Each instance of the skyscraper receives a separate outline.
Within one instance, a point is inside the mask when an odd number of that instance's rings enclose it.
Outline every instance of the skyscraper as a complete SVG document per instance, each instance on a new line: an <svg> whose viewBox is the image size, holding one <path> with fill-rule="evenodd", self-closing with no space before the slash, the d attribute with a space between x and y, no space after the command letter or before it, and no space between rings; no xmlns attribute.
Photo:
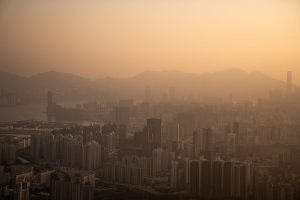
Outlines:
<svg viewBox="0 0 300 200"><path fill-rule="evenodd" d="M211 171L212 167L211 166L211 162L209 160L203 159L201 162L200 185L200 195L205 198L209 197L211 194L211 176L212 172Z"/></svg>
<svg viewBox="0 0 300 200"><path fill-rule="evenodd" d="M161 121L160 119L152 118L147 120L146 132L147 138L147 143L151 151L151 154L153 149L161 147Z"/></svg>
<svg viewBox="0 0 300 200"><path fill-rule="evenodd" d="M187 189L189 178L189 162L190 162L188 158L183 159L181 158L177 158L179 159L175 159L171 162L170 173L170 181L171 187L173 187L175 189L183 190Z"/></svg>
<svg viewBox="0 0 300 200"><path fill-rule="evenodd" d="M193 196L197 196L199 195L200 185L200 162L196 160L190 162L190 172L189 176L190 182L190 189L189 187L190 192Z"/></svg>
<svg viewBox="0 0 300 200"><path fill-rule="evenodd" d="M212 170L213 174L212 181L212 187L214 195L216 195L217 196L222 194L223 192L224 183L223 179L224 171L224 162L219 160L212 162Z"/></svg>
<svg viewBox="0 0 300 200"><path fill-rule="evenodd" d="M194 159L198 159L200 155L203 148L202 145L202 134L201 130L198 130L194 132L193 139L193 147L194 147L193 151L193 155Z"/></svg>
<svg viewBox="0 0 300 200"><path fill-rule="evenodd" d="M228 197L232 196L233 192L233 167L234 163L229 161L224 163L224 179L223 177L224 185L224 194L227 198Z"/></svg>
<svg viewBox="0 0 300 200"><path fill-rule="evenodd" d="M153 156L152 154L153 164L153 172L154 176L159 176L162 172L166 172L170 169L171 165L171 161L175 158L175 153L173 152L169 152L161 148L157 148L153 150Z"/></svg>
<svg viewBox="0 0 300 200"><path fill-rule="evenodd" d="M103 147L105 155L109 157L114 155L116 153L117 143L117 136L115 131L110 131L112 132L103 133L102 138Z"/></svg>
<svg viewBox="0 0 300 200"><path fill-rule="evenodd" d="M248 184L249 180L248 173L248 166L244 163L235 163L233 167L233 176L234 174L233 183L233 196L239 199L243 200L247 200L248 198Z"/></svg>
<svg viewBox="0 0 300 200"><path fill-rule="evenodd" d="M83 154L84 152L83 159L83 163L84 167L83 168L87 170L91 170L96 169L100 166L101 158L101 145L94 140L86 144L84 144L83 149Z"/></svg>
<svg viewBox="0 0 300 200"><path fill-rule="evenodd" d="M194 159L198 159L200 155L205 155L207 153L212 151L212 130L209 128L203 128L202 130L198 130L195 132L194 133L193 143L194 145Z"/></svg>

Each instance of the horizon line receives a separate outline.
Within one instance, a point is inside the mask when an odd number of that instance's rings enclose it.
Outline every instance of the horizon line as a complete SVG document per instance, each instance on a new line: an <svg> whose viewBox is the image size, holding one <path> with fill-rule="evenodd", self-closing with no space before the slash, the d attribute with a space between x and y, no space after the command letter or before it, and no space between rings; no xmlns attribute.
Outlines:
<svg viewBox="0 0 300 200"><path fill-rule="evenodd" d="M229 71L238 71L243 72L249 74L258 73L267 76L267 77L276 80L285 82L283 81L286 79L278 79L271 76L263 72L259 71L248 71L237 67L233 67L231 68L227 68L222 70L216 71L208 71L200 73L192 72L185 71L176 69L172 69L152 70L146 70L132 74L132 75L121 77L110 75L106 75L101 77L93 78L79 74L70 72L61 71L53 70L49 70L47 71L34 73L30 75L26 75L15 73L17 72L4 71L0 71L0 73L6 73L26 78L30 78L39 75L49 73L58 73L71 75L86 79L93 81L100 79L104 79L108 78L115 79L125 79L132 78L147 72L161 73L164 72L177 72L186 74L197 75L203 75L207 74L224 72ZM287 70L286 73L290 72L292 70Z"/></svg>

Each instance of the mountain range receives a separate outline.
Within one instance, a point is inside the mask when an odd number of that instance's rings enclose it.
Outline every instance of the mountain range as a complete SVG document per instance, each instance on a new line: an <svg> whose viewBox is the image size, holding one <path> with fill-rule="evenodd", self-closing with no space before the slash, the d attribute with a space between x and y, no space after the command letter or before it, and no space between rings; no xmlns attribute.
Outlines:
<svg viewBox="0 0 300 200"><path fill-rule="evenodd" d="M172 97L176 97L181 99L188 98L204 99L215 98L227 98L230 94L235 99L240 100L245 99L255 99L264 97L268 95L269 91L276 89L281 89L285 88L285 82L271 78L261 73L255 72L250 73L239 69L229 69L227 70L211 73L197 74L187 73L179 71L146 71L128 78L112 78L110 77L92 80L71 74L52 71L38 74L29 77L25 77L10 73L4 72L0 72L0 88L2 91L12 93L23 99L38 100L45 100L47 91L52 91L57 100L83 100L87 101L96 100L126 99L130 98L137 99L144 99L145 93L145 89L148 85L151 89L152 98L157 99Z"/></svg>

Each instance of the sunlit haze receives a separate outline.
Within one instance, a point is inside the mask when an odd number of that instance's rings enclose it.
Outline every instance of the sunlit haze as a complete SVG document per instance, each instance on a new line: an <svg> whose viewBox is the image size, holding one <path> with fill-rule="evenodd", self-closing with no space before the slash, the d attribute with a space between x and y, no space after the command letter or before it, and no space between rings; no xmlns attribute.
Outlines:
<svg viewBox="0 0 300 200"><path fill-rule="evenodd" d="M38 73L52 70L72 73L91 78L97 78L106 76L121 77L127 77L146 70L177 70L195 73L218 71L229 68L240 68L247 71L259 71L278 79L284 80L286 72L290 70L294 71L295 80L300 82L300 2L296 0L211 0L158 0L144 1L130 0L126 1L118 0L84 1L47 1L33 0L29 1L13 0L1 0L0 5L0 71L6 71L27 76Z"/></svg>
<svg viewBox="0 0 300 200"><path fill-rule="evenodd" d="M0 199L30 200L192 200L300 200L300 0L48 0L0 0Z"/></svg>

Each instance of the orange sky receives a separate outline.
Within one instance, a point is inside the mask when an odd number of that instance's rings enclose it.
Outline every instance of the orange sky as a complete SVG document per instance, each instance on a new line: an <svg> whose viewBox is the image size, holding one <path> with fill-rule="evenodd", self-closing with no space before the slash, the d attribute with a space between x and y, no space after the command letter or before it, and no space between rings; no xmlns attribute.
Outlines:
<svg viewBox="0 0 300 200"><path fill-rule="evenodd" d="M296 0L152 0L89 0L85 1L57 0L50 1L42 0L1 0L0 5L0 70L12 72L25 75L52 70L74 73L93 78L109 75L117 77L125 77L146 70L178 70L199 73L210 71L217 71L232 67L239 68L249 71L260 71L279 79L284 79L286 71L293 70L295 78L300 84L300 2Z"/></svg>

